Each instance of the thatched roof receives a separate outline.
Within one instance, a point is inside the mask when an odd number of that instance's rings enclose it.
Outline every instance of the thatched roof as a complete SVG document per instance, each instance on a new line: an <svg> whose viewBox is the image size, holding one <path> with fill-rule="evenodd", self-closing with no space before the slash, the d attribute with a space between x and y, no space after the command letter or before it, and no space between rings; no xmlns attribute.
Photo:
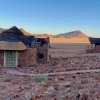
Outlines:
<svg viewBox="0 0 100 100"><path fill-rule="evenodd" d="M26 50L26 46L21 42L13 42L1 41L0 44L0 50L18 50L18 51L22 50Z"/></svg>

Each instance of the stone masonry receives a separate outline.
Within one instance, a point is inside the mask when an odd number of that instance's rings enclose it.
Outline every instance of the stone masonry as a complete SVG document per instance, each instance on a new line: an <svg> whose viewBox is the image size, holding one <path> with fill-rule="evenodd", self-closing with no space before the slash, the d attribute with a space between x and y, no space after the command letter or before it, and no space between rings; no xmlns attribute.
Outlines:
<svg viewBox="0 0 100 100"><path fill-rule="evenodd" d="M0 51L0 69L3 65L4 57L4 53L3 52L5 51Z"/></svg>
<svg viewBox="0 0 100 100"><path fill-rule="evenodd" d="M18 66L21 67L30 67L37 63L36 59L37 59L36 55L37 49L35 48L30 49L32 48L28 48L28 50L22 51L21 50L18 54Z"/></svg>

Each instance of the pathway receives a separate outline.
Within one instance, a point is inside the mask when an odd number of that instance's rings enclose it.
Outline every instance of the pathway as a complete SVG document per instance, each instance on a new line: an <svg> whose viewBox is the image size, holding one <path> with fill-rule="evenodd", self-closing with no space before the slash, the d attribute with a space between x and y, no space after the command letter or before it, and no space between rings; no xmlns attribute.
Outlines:
<svg viewBox="0 0 100 100"><path fill-rule="evenodd" d="M56 73L44 73L42 75L51 75L52 76L52 75L63 75L63 74L77 74L77 73L94 73L94 72L100 72L100 69L89 69L89 70L74 70L74 71L66 71L66 72L56 72ZM5 70L7 74L12 74L12 75L28 75L29 76L39 75L39 74L31 74L31 73L25 73L13 68L7 68ZM40 75L41 75L41 74Z"/></svg>

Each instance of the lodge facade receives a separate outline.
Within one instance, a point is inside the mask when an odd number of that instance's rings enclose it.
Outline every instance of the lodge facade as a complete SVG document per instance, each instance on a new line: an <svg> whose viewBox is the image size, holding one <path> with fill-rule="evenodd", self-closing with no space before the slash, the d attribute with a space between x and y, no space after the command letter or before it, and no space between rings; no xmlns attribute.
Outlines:
<svg viewBox="0 0 100 100"><path fill-rule="evenodd" d="M11 28L6 30L1 33L0 34L0 67L25 67L34 66L36 64L43 64L48 62L49 61L49 57L48 48L50 41L49 43L49 38L34 38L36 37L32 35L28 36L30 35L27 36L21 32L18 28L14 26L14 27Z"/></svg>
<svg viewBox="0 0 100 100"><path fill-rule="evenodd" d="M100 53L100 38L89 38L91 44L88 46L86 48L87 53Z"/></svg>

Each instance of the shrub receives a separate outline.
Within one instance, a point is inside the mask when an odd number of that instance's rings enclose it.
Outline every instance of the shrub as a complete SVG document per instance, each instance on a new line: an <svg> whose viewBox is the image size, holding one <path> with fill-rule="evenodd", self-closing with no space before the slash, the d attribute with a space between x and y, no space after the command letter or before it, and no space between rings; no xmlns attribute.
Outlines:
<svg viewBox="0 0 100 100"><path fill-rule="evenodd" d="M37 83L44 81L46 81L48 78L48 76L46 75L39 74L34 76L34 81Z"/></svg>
<svg viewBox="0 0 100 100"><path fill-rule="evenodd" d="M35 93L27 92L25 95L25 99L27 100L31 100L32 96L33 96L37 95Z"/></svg>

